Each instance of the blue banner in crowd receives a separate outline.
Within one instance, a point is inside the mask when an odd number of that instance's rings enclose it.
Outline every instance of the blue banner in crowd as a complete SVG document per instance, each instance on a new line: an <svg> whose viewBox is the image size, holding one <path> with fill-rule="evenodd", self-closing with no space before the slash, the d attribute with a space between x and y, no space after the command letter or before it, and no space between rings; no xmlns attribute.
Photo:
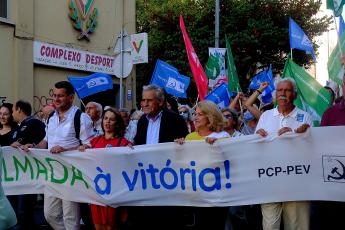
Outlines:
<svg viewBox="0 0 345 230"><path fill-rule="evenodd" d="M93 94L107 90L113 88L112 78L109 75L101 73L96 73L89 76L82 77L70 76L67 77L69 82L72 84L79 98L83 98Z"/></svg>
<svg viewBox="0 0 345 230"><path fill-rule="evenodd" d="M262 71L253 77L252 81L249 86L249 89L255 90L259 89L260 85L264 82L268 82L269 84L262 93L261 98L264 103L269 103L272 99L272 93L275 89L273 79L272 69L272 65L270 65L268 70L266 70Z"/></svg>
<svg viewBox="0 0 345 230"><path fill-rule="evenodd" d="M230 103L230 93L229 93L227 85L224 83L223 83L209 93L206 97L205 100L208 100L213 102L218 105L218 107L222 109L223 108L228 107Z"/></svg>
<svg viewBox="0 0 345 230"><path fill-rule="evenodd" d="M188 87L190 82L190 78L179 74L178 70L174 67L165 62L158 59L156 63L155 69L152 76L150 84L154 84L164 88L167 92L167 93L177 97L186 98L186 91Z"/></svg>
<svg viewBox="0 0 345 230"><path fill-rule="evenodd" d="M299 26L293 19L289 18L289 26L290 44L290 48L292 49L296 48L297 49L306 51L306 53L311 54L313 57L314 61L316 60L315 53L313 48L313 44L304 32Z"/></svg>

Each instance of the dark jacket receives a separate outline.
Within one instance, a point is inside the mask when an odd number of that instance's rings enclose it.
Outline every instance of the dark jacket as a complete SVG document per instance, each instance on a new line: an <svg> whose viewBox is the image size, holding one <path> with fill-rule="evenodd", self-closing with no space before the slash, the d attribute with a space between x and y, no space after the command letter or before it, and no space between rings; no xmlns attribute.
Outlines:
<svg viewBox="0 0 345 230"><path fill-rule="evenodd" d="M45 124L41 121L31 116L30 116L23 120L18 128L14 132L12 139L12 143L17 141L18 142L23 145L28 144L38 144L44 138L46 134L45 129Z"/></svg>
<svg viewBox="0 0 345 230"><path fill-rule="evenodd" d="M175 139L185 137L188 133L188 129L184 120L181 116L174 112L164 109L162 113L159 136L159 143L169 142L173 142ZM134 139L134 144L139 145L146 144L147 131L148 125L148 120L146 115L142 115L138 122L137 129L137 133Z"/></svg>

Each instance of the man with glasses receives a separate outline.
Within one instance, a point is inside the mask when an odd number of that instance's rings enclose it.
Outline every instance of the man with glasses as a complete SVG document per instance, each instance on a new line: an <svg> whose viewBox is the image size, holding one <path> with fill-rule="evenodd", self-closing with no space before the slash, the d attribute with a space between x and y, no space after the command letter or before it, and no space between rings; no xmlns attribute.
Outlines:
<svg viewBox="0 0 345 230"><path fill-rule="evenodd" d="M93 129L92 122L89 116L84 113L80 113L79 132L76 130L75 121L78 119L75 119L76 114L80 112L79 108L73 104L75 94L74 89L71 83L66 81L61 81L54 84L53 95L55 110L52 116L48 119L47 126L47 132L45 137L38 146L40 148L48 148L51 154L59 154L66 151L76 149L81 145L89 145L90 140L93 136ZM53 229L59 229L80 230L80 210L79 203L70 201L47 195L44 198L44 216Z"/></svg>

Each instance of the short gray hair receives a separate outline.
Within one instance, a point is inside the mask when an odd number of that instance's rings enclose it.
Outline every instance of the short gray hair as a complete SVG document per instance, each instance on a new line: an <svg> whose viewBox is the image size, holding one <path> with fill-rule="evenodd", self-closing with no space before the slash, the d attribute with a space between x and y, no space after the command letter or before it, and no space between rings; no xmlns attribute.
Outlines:
<svg viewBox="0 0 345 230"><path fill-rule="evenodd" d="M101 104L93 101L91 101L86 104L94 104L96 108L96 110L100 113L100 117L102 117L103 108Z"/></svg>
<svg viewBox="0 0 345 230"><path fill-rule="evenodd" d="M296 83L294 79L290 77L285 77L287 78L282 78L278 80L276 86L277 86L276 89L280 83L285 82L289 82L291 83L293 87L293 91L297 94L297 88Z"/></svg>
<svg viewBox="0 0 345 230"><path fill-rule="evenodd" d="M151 90L155 91L157 99L160 101L165 101L165 92L163 88L153 84L148 85L144 86L143 87L143 91L151 91Z"/></svg>

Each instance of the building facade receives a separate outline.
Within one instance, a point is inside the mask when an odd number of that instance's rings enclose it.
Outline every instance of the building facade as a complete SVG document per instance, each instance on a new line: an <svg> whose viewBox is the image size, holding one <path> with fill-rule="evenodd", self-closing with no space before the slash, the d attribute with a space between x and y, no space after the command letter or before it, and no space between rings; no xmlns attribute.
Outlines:
<svg viewBox="0 0 345 230"><path fill-rule="evenodd" d="M122 27L130 34L135 34L135 0L7 0L0 0L0 48L1 52L0 59L0 103L5 101L12 103L19 99L24 99L32 103L36 114L43 106L52 102L52 89L56 81L67 80L67 76L88 76L95 72L102 72L112 75L114 90L106 91L104 95L95 97L90 96L83 99L84 103L90 100L94 100L106 105L114 105L119 108L120 102L119 86L120 81L109 67L118 68L112 66L115 56L114 47ZM135 68L134 65L130 75L122 80L122 95L123 107L134 108L136 104L135 85ZM80 101L76 97L75 104L80 105ZM42 58L46 54L46 59Z"/></svg>

